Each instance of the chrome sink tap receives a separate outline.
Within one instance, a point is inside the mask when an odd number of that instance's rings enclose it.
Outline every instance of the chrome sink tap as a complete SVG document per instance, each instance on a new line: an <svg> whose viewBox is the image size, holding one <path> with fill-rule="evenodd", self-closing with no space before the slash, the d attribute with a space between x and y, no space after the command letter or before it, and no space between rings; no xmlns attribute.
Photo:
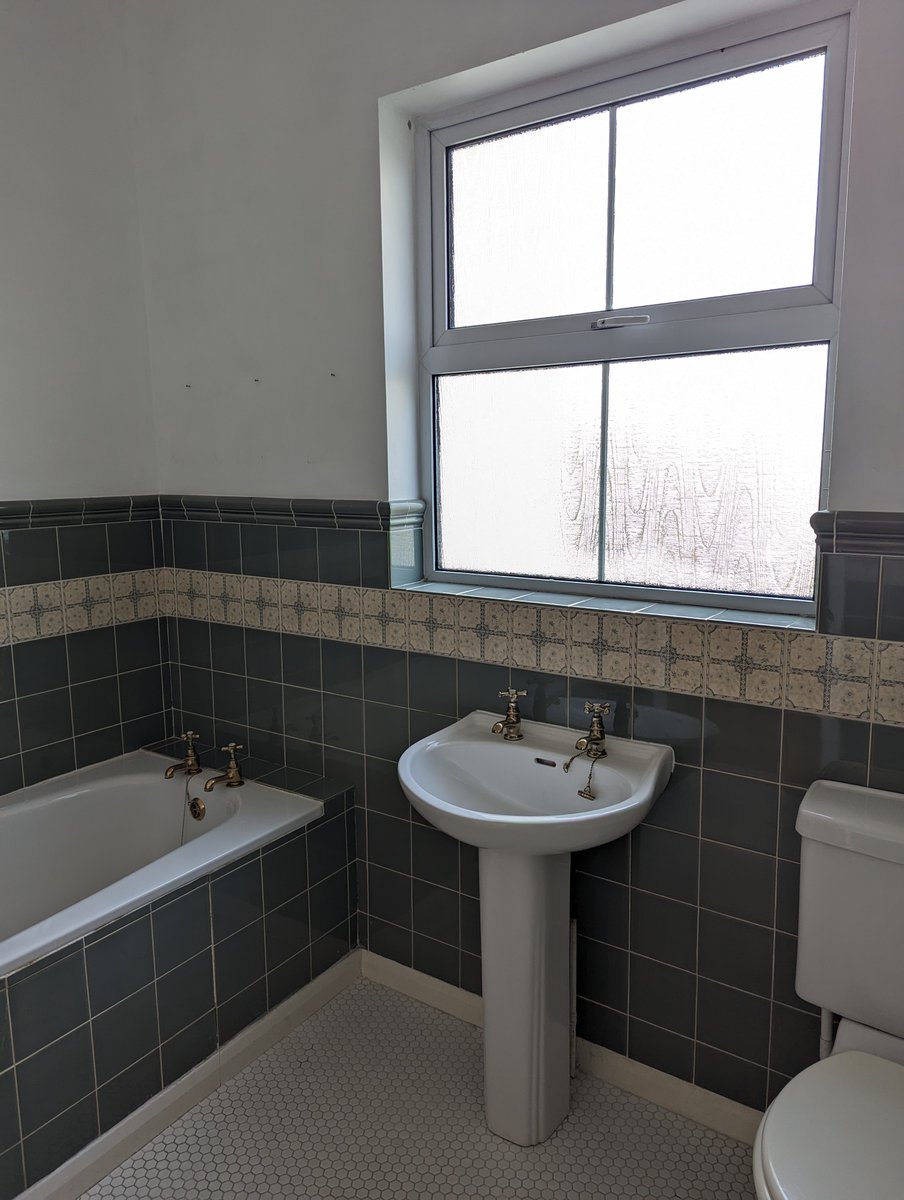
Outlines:
<svg viewBox="0 0 904 1200"><path fill-rule="evenodd" d="M230 754L225 773L212 777L205 782L203 790L208 793L213 791L214 787L219 783L224 782L227 787L233 788L243 786L244 782L238 762L236 761L235 752L244 748L242 745L232 742L225 747L221 747L221 751Z"/></svg>
<svg viewBox="0 0 904 1200"><path fill-rule="evenodd" d="M527 696L527 691L509 688L498 692L498 698L507 700L507 708L505 718L495 723L491 728L492 734L502 734L504 740L513 741L522 740L523 736L521 729L521 717L518 702L519 698Z"/></svg>
<svg viewBox="0 0 904 1200"><path fill-rule="evenodd" d="M596 798L592 788L593 772L597 761L608 754L605 745L605 732L601 719L611 711L609 703L588 702L584 706L584 712L592 717L589 733L579 738L575 744L576 753L563 764L563 770L567 773L575 760L584 756L590 760L590 770L586 786L578 791L578 795L585 799L592 800Z"/></svg>
<svg viewBox="0 0 904 1200"><path fill-rule="evenodd" d="M196 732L190 730L179 735L181 740L187 743L185 757L181 763L173 764L167 768L164 773L166 779L172 779L176 773L181 772L188 776L199 774L202 769L193 743L200 737Z"/></svg>

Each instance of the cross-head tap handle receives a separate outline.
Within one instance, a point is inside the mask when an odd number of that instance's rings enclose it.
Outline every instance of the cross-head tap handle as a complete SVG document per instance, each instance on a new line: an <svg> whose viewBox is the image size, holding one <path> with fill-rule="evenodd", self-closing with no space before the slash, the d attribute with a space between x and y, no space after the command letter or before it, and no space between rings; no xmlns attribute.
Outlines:
<svg viewBox="0 0 904 1200"><path fill-rule="evenodd" d="M601 716L608 715L610 711L610 706L609 702L595 702L587 701L584 705L584 710L585 714L595 716Z"/></svg>
<svg viewBox="0 0 904 1200"><path fill-rule="evenodd" d="M498 698L513 702L517 700L518 698L527 696L527 690L519 690L511 688L498 691Z"/></svg>
<svg viewBox="0 0 904 1200"><path fill-rule="evenodd" d="M193 743L201 736L197 732L189 730L180 734L180 740L185 741L190 749L193 747Z"/></svg>
<svg viewBox="0 0 904 1200"><path fill-rule="evenodd" d="M235 759L235 751L244 749L243 745L231 741L227 746L221 747L221 752L229 753L231 761Z"/></svg>

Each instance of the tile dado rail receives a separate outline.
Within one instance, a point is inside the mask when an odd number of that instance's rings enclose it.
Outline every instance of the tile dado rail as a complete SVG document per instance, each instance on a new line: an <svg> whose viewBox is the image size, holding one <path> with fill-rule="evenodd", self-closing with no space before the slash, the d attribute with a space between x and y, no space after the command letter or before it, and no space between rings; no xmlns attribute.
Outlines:
<svg viewBox="0 0 904 1200"><path fill-rule="evenodd" d="M904 642L817 634L807 631L574 609L413 591L359 588L166 567L0 589L0 646L159 616L175 616L400 649L669 691L904 726Z"/></svg>

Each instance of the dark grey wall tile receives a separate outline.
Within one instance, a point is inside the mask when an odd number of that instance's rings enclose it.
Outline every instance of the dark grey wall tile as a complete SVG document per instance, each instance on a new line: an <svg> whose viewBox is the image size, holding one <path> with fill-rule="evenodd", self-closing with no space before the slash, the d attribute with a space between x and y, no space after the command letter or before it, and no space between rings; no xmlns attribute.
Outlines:
<svg viewBox="0 0 904 1200"><path fill-rule="evenodd" d="M629 893L627 887L577 872L572 879L572 916L577 922L578 935L627 949L629 943Z"/></svg>
<svg viewBox="0 0 904 1200"><path fill-rule="evenodd" d="M694 1081L698 1086L725 1096L749 1107L763 1109L766 1105L767 1069L700 1043L696 1048L695 1074Z"/></svg>
<svg viewBox="0 0 904 1200"><path fill-rule="evenodd" d="M151 984L94 1018L92 1026L97 1083L102 1085L156 1049L159 1043L155 987Z"/></svg>
<svg viewBox="0 0 904 1200"><path fill-rule="evenodd" d="M775 887L775 858L768 856L705 841L701 845L700 876L700 907L744 920L770 926L773 920Z"/></svg>
<svg viewBox="0 0 904 1200"><path fill-rule="evenodd" d="M879 579L880 557L873 555L847 554L824 554L821 559L816 627L823 633L867 638L876 637L879 598Z"/></svg>
<svg viewBox="0 0 904 1200"><path fill-rule="evenodd" d="M51 581L60 579L60 567L56 528L38 528L34 529L6 530L0 532L0 542L7 586L13 586Z"/></svg>
<svg viewBox="0 0 904 1200"><path fill-rule="evenodd" d="M788 710L784 715L783 753L782 758L782 783L805 788L816 779L822 778L857 784L866 783L870 726L863 722Z"/></svg>
<svg viewBox="0 0 904 1200"><path fill-rule="evenodd" d="M694 1043L691 1039L631 1017L628 1023L628 1053L629 1057L672 1075L688 1081L693 1079L694 1059Z"/></svg>
<svg viewBox="0 0 904 1200"><path fill-rule="evenodd" d="M697 1040L715 1048L738 1056L763 1066L767 1065L770 1037L770 1002L766 999L701 978L699 982L697 1010Z"/></svg>
<svg viewBox="0 0 904 1200"><path fill-rule="evenodd" d="M17 1065L16 1069L22 1130L26 1137L94 1090L94 1072L91 1037L89 1027L86 1023Z"/></svg>
<svg viewBox="0 0 904 1200"><path fill-rule="evenodd" d="M61 635L18 644L11 649L15 674L15 690L19 697L65 687L70 683L66 637Z"/></svg>
<svg viewBox="0 0 904 1200"><path fill-rule="evenodd" d="M63 527L57 531L61 577L66 579L103 574L107 574L111 571L107 539L107 529L104 524Z"/></svg>
<svg viewBox="0 0 904 1200"><path fill-rule="evenodd" d="M99 1131L103 1133L135 1110L161 1090L162 1082L159 1049L134 1064L118 1076L98 1088Z"/></svg>
<svg viewBox="0 0 904 1200"><path fill-rule="evenodd" d="M98 1131L96 1101L92 1094L68 1109L42 1128L25 1139L23 1147L27 1182L32 1185L55 1169L96 1137Z"/></svg>
<svg viewBox="0 0 904 1200"><path fill-rule="evenodd" d="M656 742L671 746L675 753L676 761L688 765L699 765L701 760L701 746L703 731L703 702L700 698L676 693L655 691L636 687L633 694L633 738L640 740Z"/></svg>
<svg viewBox="0 0 904 1200"><path fill-rule="evenodd" d="M15 1057L22 1060L87 1021L89 1014L85 975L85 957L81 946L48 966L22 977L14 976L8 991L8 1001Z"/></svg>
<svg viewBox="0 0 904 1200"><path fill-rule="evenodd" d="M699 971L702 976L768 998L772 987L772 970L773 930L741 921L702 909L699 915Z"/></svg>
<svg viewBox="0 0 904 1200"><path fill-rule="evenodd" d="M775 853L778 821L778 785L712 771L703 771L702 837L765 853Z"/></svg>
<svg viewBox="0 0 904 1200"><path fill-rule="evenodd" d="M695 971L697 960L697 931L698 911L695 905L682 903L634 889L631 899L631 913L630 944L632 952L690 971Z"/></svg>
<svg viewBox="0 0 904 1200"><path fill-rule="evenodd" d="M879 604L878 635L882 640L904 641L904 558L894 557L884 557L882 561L881 586Z"/></svg>
<svg viewBox="0 0 904 1200"><path fill-rule="evenodd" d="M150 917L146 916L86 947L87 978L92 1013L96 1015L153 981L154 971Z"/></svg>
<svg viewBox="0 0 904 1200"><path fill-rule="evenodd" d="M627 1053L627 1018L626 1013L611 1009L579 996L577 1000L577 1036L612 1050L616 1053L623 1055Z"/></svg>
<svg viewBox="0 0 904 1200"><path fill-rule="evenodd" d="M601 1005L626 1013L628 1005L628 995L629 957L626 951L586 938L580 938L577 960L577 995Z"/></svg>
<svg viewBox="0 0 904 1200"><path fill-rule="evenodd" d="M782 714L779 710L731 701L708 699L705 704L705 723L703 761L705 767L734 774L775 781L778 779L782 722Z"/></svg>
<svg viewBox="0 0 904 1200"><path fill-rule="evenodd" d="M631 834L632 850L632 886L689 903L697 903L699 844L698 839L640 824Z"/></svg>

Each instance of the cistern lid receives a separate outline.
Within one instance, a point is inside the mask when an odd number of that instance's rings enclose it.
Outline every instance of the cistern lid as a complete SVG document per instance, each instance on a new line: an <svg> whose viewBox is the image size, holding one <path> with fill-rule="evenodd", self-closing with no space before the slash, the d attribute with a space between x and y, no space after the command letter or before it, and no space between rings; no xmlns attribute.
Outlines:
<svg viewBox="0 0 904 1200"><path fill-rule="evenodd" d="M809 787L799 809L796 827L802 837L829 844L895 863L904 864L904 798L901 794L826 780L818 780Z"/></svg>
<svg viewBox="0 0 904 1200"><path fill-rule="evenodd" d="M855 1050L824 1058L790 1081L770 1107L762 1125L761 1164L771 1200L900 1200L904 1191L904 1066Z"/></svg>

